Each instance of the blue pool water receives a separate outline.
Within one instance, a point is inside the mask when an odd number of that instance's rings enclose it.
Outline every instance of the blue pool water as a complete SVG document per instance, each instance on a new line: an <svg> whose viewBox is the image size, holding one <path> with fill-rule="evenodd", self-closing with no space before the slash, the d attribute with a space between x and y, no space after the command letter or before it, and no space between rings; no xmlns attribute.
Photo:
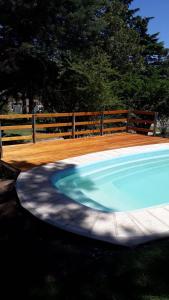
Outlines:
<svg viewBox="0 0 169 300"><path fill-rule="evenodd" d="M124 155L118 158L111 159L79 167L71 168L57 173L52 179L54 186L63 194L75 201L92 208L99 210L108 212L113 211L127 211L149 207L156 205L161 205L169 202L169 150L160 150L146 153L130 155Z"/></svg>

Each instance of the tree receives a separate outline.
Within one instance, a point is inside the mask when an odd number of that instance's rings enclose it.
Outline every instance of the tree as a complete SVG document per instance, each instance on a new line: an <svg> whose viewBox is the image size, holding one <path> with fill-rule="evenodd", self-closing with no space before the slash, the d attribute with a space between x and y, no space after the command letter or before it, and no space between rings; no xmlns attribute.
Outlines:
<svg viewBox="0 0 169 300"><path fill-rule="evenodd" d="M99 109L122 106L141 107L148 109L163 109L159 104L165 102L165 106L168 107L168 83L167 79L168 73L167 49L158 40L158 34L149 35L148 26L151 17L141 18L138 9L130 9L131 0L64 0L60 1L48 0L0 0L0 96L0 100L3 105L10 94L14 97L20 92L23 99L30 98L30 111L32 111L34 98L38 97L43 102L46 110L55 111ZM160 92L162 96L158 102Z"/></svg>

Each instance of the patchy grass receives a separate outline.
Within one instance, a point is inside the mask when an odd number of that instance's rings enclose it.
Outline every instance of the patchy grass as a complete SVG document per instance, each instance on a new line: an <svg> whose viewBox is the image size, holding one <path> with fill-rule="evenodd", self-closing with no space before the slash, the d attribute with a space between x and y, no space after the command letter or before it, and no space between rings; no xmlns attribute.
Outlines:
<svg viewBox="0 0 169 300"><path fill-rule="evenodd" d="M169 239L158 241L136 248L130 249L111 245L87 239L62 231L37 220L20 207L15 191L13 190L3 194L0 199L0 243L1 265L0 270L1 278L1 299L7 299L8 294L12 294L12 298L31 299L54 300L52 299L66 300L85 299L93 300L98 299L111 300L165 300L169 299ZM4 291L7 298L2 297Z"/></svg>
<svg viewBox="0 0 169 300"><path fill-rule="evenodd" d="M5 136L10 136L8 137L13 136L23 136L32 135L32 130L30 129L25 129L23 130L8 130L4 131Z"/></svg>

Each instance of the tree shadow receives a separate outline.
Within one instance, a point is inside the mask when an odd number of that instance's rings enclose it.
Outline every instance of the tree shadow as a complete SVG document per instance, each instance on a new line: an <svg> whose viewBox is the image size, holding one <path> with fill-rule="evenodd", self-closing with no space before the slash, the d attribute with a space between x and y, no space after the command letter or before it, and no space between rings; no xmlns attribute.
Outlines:
<svg viewBox="0 0 169 300"><path fill-rule="evenodd" d="M15 188L9 190L7 189L1 197L0 210L0 243L1 265L0 271L1 279L1 293L5 292L6 298L11 292L12 296L22 297L22 299L57 299L61 300L70 299L89 299L93 300L101 297L107 300L112 299L125 299L137 300L150 299L169 299L169 279L168 275L169 263L169 239L165 239L130 249L121 246L117 246L79 236L57 228L37 219L20 206Z"/></svg>
<svg viewBox="0 0 169 300"><path fill-rule="evenodd" d="M10 165L14 167L15 168L17 168L23 171L25 171L33 168L38 166L40 165L37 165L28 161L24 160L20 161L15 160L11 160L10 163ZM43 165L43 164L44 163L40 164Z"/></svg>

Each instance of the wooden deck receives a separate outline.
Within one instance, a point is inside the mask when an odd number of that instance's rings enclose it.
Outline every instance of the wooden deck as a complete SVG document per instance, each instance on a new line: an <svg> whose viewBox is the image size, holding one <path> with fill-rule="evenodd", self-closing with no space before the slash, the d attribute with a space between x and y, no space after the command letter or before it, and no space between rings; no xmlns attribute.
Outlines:
<svg viewBox="0 0 169 300"><path fill-rule="evenodd" d="M169 140L163 138L148 136L136 134L122 133L118 133L120 134L115 134L103 136L92 137L75 139L59 140L45 141L34 144L31 143L27 144L23 144L8 146L3 147L3 160L8 163L22 170L26 170L36 166L63 159L71 157L99 151L114 149L133 146L152 144L167 143Z"/></svg>

